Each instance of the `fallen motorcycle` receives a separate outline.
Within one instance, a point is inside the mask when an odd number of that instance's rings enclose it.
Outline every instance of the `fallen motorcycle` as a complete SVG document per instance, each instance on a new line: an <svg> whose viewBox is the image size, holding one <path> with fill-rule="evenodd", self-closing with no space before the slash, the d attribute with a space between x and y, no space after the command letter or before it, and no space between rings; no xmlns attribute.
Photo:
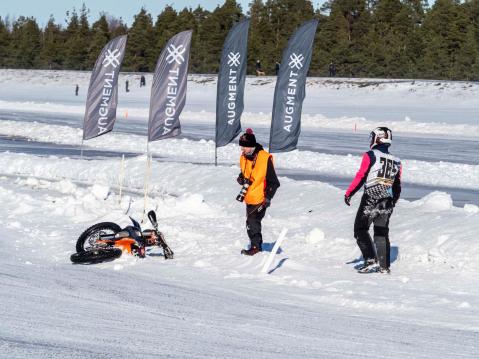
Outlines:
<svg viewBox="0 0 479 359"><path fill-rule="evenodd" d="M115 223L111 222L104 222L96 224L90 227L83 232L78 239L76 245L76 253L72 254L70 258L73 263L91 264L114 260L120 257L124 251L144 259L146 252L146 247L157 246L162 247L164 259L173 259L174 254L165 241L163 233L159 231L155 211L150 211L147 216L155 229L142 230L139 223L130 217L133 224L123 229Z"/></svg>

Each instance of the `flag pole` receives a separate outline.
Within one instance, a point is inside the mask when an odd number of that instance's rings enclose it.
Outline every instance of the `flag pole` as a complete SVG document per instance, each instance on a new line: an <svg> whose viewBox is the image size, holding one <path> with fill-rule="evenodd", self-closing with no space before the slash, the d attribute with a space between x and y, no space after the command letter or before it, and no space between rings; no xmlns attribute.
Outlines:
<svg viewBox="0 0 479 359"><path fill-rule="evenodd" d="M123 153L122 157L120 170L119 181L119 205L121 209L122 194L122 190L124 178L124 170L125 156Z"/></svg>
<svg viewBox="0 0 479 359"><path fill-rule="evenodd" d="M145 182L145 189L144 204L142 220L142 224L145 220L145 217L147 204L149 188L149 182L151 174L152 159L151 154L147 159L147 164Z"/></svg>
<svg viewBox="0 0 479 359"><path fill-rule="evenodd" d="M144 183L144 205L142 217L142 224L145 220L145 216L147 203L148 190L149 186L149 180L151 168L151 160L149 152L149 139L147 143L146 163L146 167Z"/></svg>

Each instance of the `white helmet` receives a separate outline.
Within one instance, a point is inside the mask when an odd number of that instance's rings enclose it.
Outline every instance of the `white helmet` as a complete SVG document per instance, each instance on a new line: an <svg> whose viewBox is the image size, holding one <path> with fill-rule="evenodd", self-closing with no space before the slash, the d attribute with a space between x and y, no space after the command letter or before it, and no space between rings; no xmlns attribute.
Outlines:
<svg viewBox="0 0 479 359"><path fill-rule="evenodd" d="M370 148L372 148L377 145L380 144L384 144L391 145L392 141L392 132L389 128L385 127L376 127L370 134Z"/></svg>

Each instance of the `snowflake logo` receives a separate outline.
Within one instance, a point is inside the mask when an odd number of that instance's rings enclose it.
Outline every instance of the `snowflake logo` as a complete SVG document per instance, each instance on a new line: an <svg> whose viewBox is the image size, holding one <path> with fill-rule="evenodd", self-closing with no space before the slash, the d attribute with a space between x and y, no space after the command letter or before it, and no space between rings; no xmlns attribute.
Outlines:
<svg viewBox="0 0 479 359"><path fill-rule="evenodd" d="M183 56L183 55L186 50L183 45L179 45L178 47L174 47L176 46L172 44L171 43L167 49L168 53L166 60L168 64L172 64L174 62L181 65L185 60Z"/></svg>
<svg viewBox="0 0 479 359"><path fill-rule="evenodd" d="M241 56L239 52L235 53L231 52L228 55L228 64L231 68L231 66L236 66L236 67L240 65L240 58Z"/></svg>
<svg viewBox="0 0 479 359"><path fill-rule="evenodd" d="M302 54L297 55L296 53L292 53L294 54L290 55L290 60L289 64L290 68L295 68L299 70L303 67L303 63L304 57Z"/></svg>
<svg viewBox="0 0 479 359"><path fill-rule="evenodd" d="M103 63L104 67L113 66L115 69L120 63L120 62L118 58L120 57L121 53L119 49L112 50L108 49L104 59L102 63Z"/></svg>

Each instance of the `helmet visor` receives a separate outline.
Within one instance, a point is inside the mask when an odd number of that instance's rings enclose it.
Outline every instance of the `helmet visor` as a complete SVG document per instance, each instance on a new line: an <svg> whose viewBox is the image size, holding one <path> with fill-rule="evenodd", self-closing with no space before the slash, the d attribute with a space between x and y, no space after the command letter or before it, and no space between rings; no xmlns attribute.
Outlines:
<svg viewBox="0 0 479 359"><path fill-rule="evenodd" d="M373 130L369 135L369 144L371 148L375 143L376 135Z"/></svg>

